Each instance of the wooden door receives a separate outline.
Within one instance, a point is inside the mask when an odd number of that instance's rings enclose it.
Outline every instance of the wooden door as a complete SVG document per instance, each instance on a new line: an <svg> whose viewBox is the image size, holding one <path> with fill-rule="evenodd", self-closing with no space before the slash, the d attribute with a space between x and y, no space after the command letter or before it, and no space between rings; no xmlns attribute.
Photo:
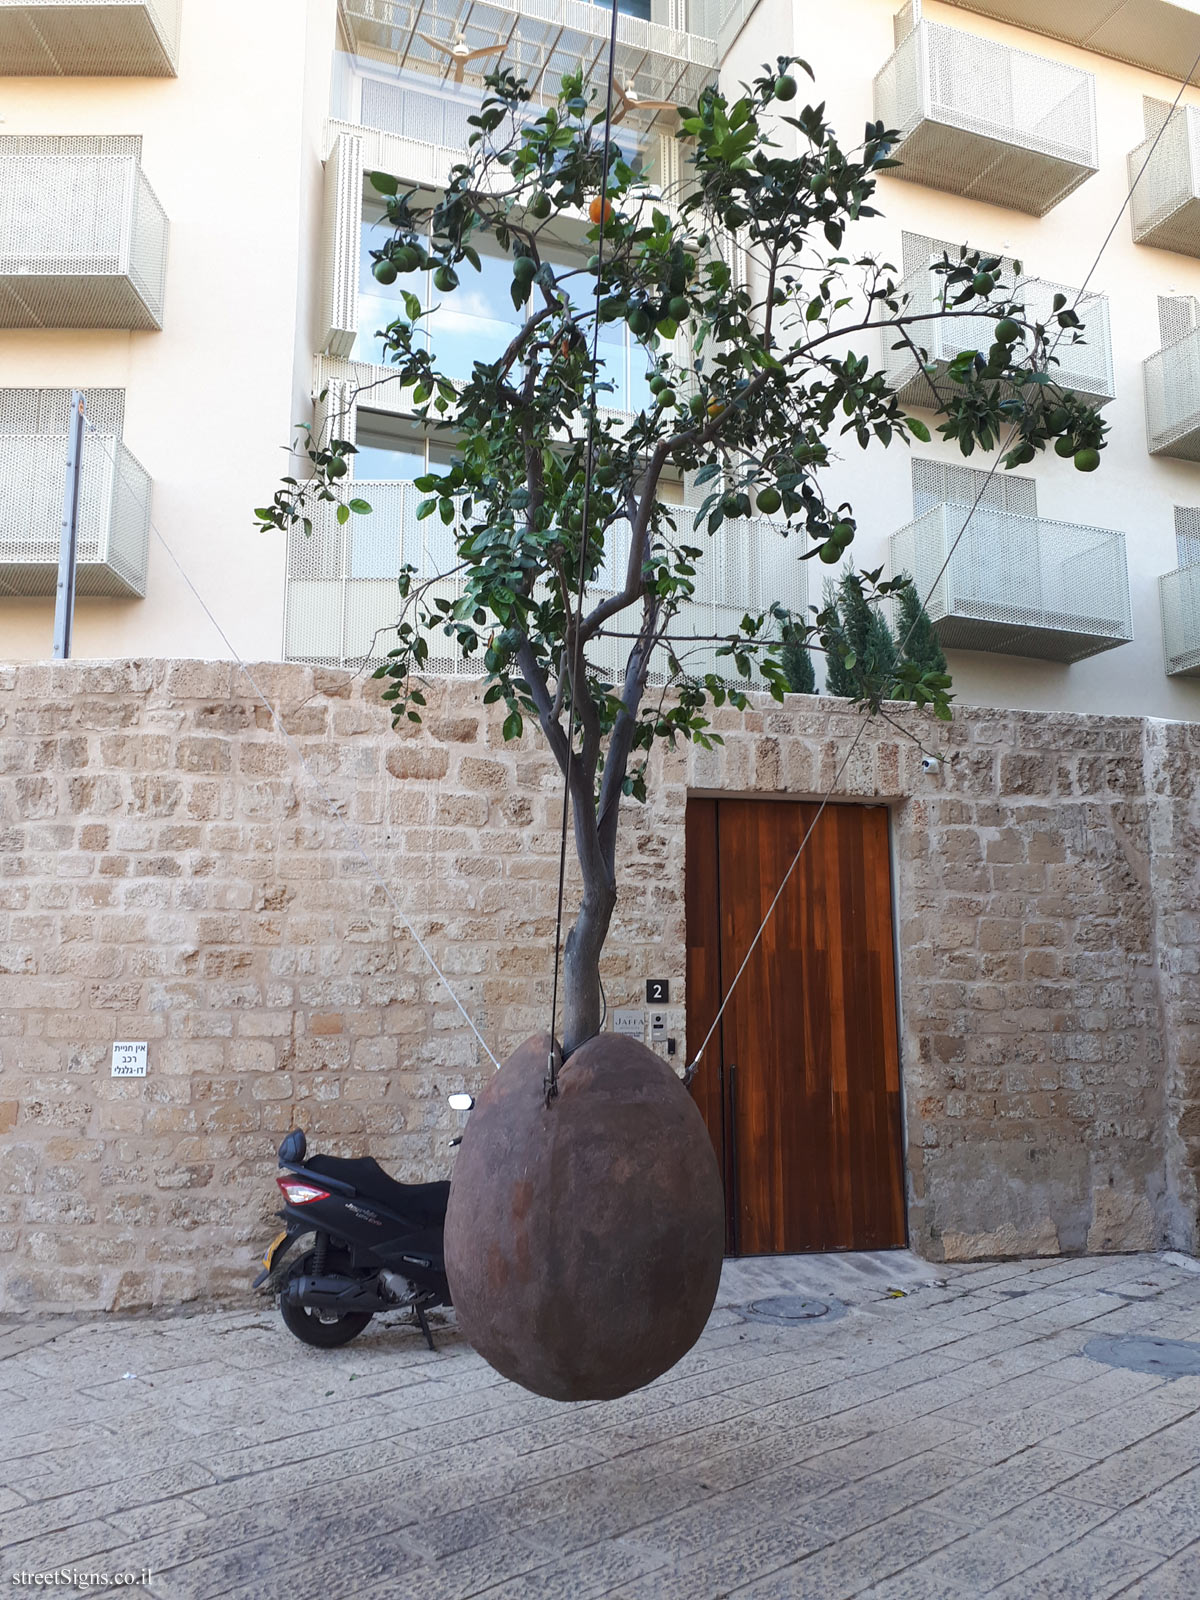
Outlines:
<svg viewBox="0 0 1200 1600"><path fill-rule="evenodd" d="M701 1061L693 1087L723 1168L727 1201L727 1248L737 1254L889 1248L906 1244L901 1117L887 808L829 804L819 816L816 803L699 799L688 803L686 849L688 1052L694 1058L809 827L810 837Z"/></svg>

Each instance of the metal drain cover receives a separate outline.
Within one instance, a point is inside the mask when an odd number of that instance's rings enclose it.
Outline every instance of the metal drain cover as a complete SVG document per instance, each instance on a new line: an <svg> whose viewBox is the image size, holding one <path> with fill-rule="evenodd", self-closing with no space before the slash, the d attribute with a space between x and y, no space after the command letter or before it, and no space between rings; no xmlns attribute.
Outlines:
<svg viewBox="0 0 1200 1600"><path fill-rule="evenodd" d="M743 1314L751 1319L781 1325L794 1325L813 1320L839 1316L844 1309L838 1302L826 1302L797 1295L780 1295L756 1300L743 1308Z"/></svg>
<svg viewBox="0 0 1200 1600"><path fill-rule="evenodd" d="M1084 1346L1084 1354L1094 1360L1112 1366L1166 1378L1200 1376L1200 1342L1171 1340L1135 1335L1096 1336Z"/></svg>

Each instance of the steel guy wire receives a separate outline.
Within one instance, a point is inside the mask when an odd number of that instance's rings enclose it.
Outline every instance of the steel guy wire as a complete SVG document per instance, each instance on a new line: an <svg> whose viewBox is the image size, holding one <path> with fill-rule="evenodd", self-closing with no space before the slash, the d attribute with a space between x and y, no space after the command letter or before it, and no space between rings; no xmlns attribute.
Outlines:
<svg viewBox="0 0 1200 1600"><path fill-rule="evenodd" d="M819 803L817 811L805 832L790 864L762 920L697 1052L684 1071L684 1083L690 1085L733 994L818 823L837 788L843 774L868 727L870 719L864 716L852 741ZM985 477L964 522L922 603L922 611L926 607L968 526L996 470L1003 453L1008 449L1016 433L1018 424L1014 423L1010 428L1006 441ZM897 657L901 659L919 619L919 612L897 647Z"/></svg>
<svg viewBox="0 0 1200 1600"><path fill-rule="evenodd" d="M562 952L562 930L571 779L577 703L580 692L588 692L580 634L582 624L589 542L589 522L594 473L594 439L598 407L597 374L601 292L605 236L609 204L607 196L613 117L613 97L619 0L612 0L600 198L600 213L592 345L592 381L585 450L585 473L582 506L575 624L573 633L570 694L561 822L549 1046L545 1088L547 1105L557 1096L559 1063L556 1041L557 1008Z"/></svg>
<svg viewBox="0 0 1200 1600"><path fill-rule="evenodd" d="M331 796L309 763L294 737L285 727L277 711L259 685L246 662L231 641L156 523L150 518L149 526L185 583L269 714L275 727L294 754L299 764L327 806L332 817L341 826L354 852L382 890L393 912L411 936L485 1053L498 1070L500 1063L462 1003L446 975L399 903L378 867L368 854L357 831L344 815L342 805Z"/></svg>
<svg viewBox="0 0 1200 1600"><path fill-rule="evenodd" d="M825 793L773 898L698 1050L684 1071L684 1083L690 1085L737 986L811 837L868 725L864 719ZM1077 307L1117 228L1172 116L1179 105L1184 91L1200 66L1199 51L1186 77L1181 83L1167 116L1160 127L1142 164L1131 183L1073 302L1073 308ZM1003 457L1011 446L1020 424L1014 422L990 467L961 527L954 539L922 602L924 610L946 571ZM902 657L919 617L914 619L898 648L898 657ZM1051 356L1065 331L1060 327L1048 352Z"/></svg>

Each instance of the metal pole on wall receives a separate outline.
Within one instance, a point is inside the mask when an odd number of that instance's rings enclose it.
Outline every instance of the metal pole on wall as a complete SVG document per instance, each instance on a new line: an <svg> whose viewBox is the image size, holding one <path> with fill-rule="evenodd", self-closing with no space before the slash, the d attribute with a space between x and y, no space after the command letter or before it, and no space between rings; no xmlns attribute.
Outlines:
<svg viewBox="0 0 1200 1600"><path fill-rule="evenodd" d="M67 440L66 473L56 600L54 635L54 659L70 659L71 651L75 598L80 479L81 475L85 417L85 396L81 391L73 390Z"/></svg>

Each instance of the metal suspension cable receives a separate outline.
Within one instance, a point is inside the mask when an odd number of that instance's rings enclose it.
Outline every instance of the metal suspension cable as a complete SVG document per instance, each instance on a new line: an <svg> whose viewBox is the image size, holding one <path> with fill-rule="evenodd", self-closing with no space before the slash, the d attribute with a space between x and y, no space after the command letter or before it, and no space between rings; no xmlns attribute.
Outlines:
<svg viewBox="0 0 1200 1600"><path fill-rule="evenodd" d="M747 967L811 837L868 725L864 719L832 779L759 926L698 1050L685 1069L683 1082L690 1085L738 984ZM1117 228L1172 116L1180 103L1184 90L1200 67L1200 56L1198 52L1136 175L1131 183L1074 300L1072 309L1077 307ZM950 546L922 601L924 611L946 570L1001 462L1016 436L1020 424L1013 422L990 467L961 527ZM897 650L897 658L901 659L919 619L919 613L909 627ZM1052 355L1065 331L1060 327L1047 354Z"/></svg>
<svg viewBox="0 0 1200 1600"><path fill-rule="evenodd" d="M402 908L376 864L368 854L357 831L342 813L344 808L332 797L310 765L298 743L283 724L274 706L262 690L246 662L234 645L155 522L151 519L150 528L270 716L276 730L291 749L304 772L349 840L353 851L382 890L393 912L411 936L488 1058L498 1070L500 1063L456 993L448 978ZM116 464L104 441L99 440L111 460Z"/></svg>
<svg viewBox="0 0 1200 1600"><path fill-rule="evenodd" d="M590 535L590 513L594 474L594 437L598 411L597 376L601 291L604 261L605 235L609 212L607 193L613 121L613 96L618 23L618 0L612 0L608 56L600 202L600 213L591 356L591 393L585 444L585 473L582 505L575 616L571 634L571 657L567 739L561 820L549 1045L545 1085L547 1105L558 1095L559 1056L556 1042L559 984L562 955L562 933L571 781L578 696L588 691L580 637ZM570 594L566 598L569 616Z"/></svg>
<svg viewBox="0 0 1200 1600"><path fill-rule="evenodd" d="M762 920L697 1052L684 1071L684 1083L690 1085L706 1050L743 975L823 813L837 788L841 777L867 729L869 718L864 718L825 792L785 874ZM1014 423L983 481L963 523L922 602L924 610L948 566L975 513L1004 453L1008 450L1016 434L1018 425ZM918 612L898 646L897 658L902 659L920 616Z"/></svg>

